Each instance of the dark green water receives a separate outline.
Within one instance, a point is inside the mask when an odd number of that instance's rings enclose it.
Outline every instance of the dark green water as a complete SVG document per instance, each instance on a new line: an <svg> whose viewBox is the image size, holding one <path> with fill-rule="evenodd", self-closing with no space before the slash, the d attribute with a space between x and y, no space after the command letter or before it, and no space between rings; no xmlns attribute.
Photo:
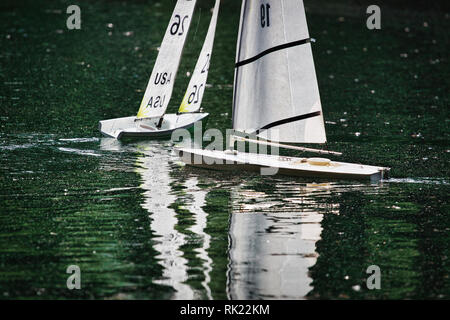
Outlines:
<svg viewBox="0 0 450 320"><path fill-rule="evenodd" d="M97 299L250 298L362 298L367 299L450 298L449 139L449 7L405 6L402 0L382 9L382 31L368 31L365 26L365 6L351 1L306 2L310 35L318 40L313 48L330 149L345 152L341 160L393 167L390 179L376 185L349 181L331 182L251 175L246 173L229 174L183 167L173 153L170 141L146 141L122 143L99 136L97 120L132 115L136 113L174 3L170 2L78 1L82 14L82 30L68 31L66 25L68 1L7 1L0 5L0 299L93 298ZM239 1L223 1L208 82L213 86L206 91L203 106L210 114L208 128L230 128L234 54L239 13ZM194 67L209 20L210 1L199 1L169 112L177 110L189 78L184 75ZM67 290L66 267L78 264L82 275L82 290ZM377 264L381 271L381 290L368 290L366 268Z"/></svg>

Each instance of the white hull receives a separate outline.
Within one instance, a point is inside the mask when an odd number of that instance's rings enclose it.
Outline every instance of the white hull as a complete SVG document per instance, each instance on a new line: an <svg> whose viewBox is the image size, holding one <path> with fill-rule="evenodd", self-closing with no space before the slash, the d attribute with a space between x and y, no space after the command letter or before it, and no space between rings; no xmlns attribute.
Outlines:
<svg viewBox="0 0 450 320"><path fill-rule="evenodd" d="M170 137L173 131L177 129L187 129L193 126L196 122L201 121L209 115L208 113L183 113L179 114L165 114L160 128L156 128L152 121L142 120L135 121L137 117L133 116L113 119L99 121L99 130L105 135L112 138L121 139L129 137L132 138L155 138Z"/></svg>
<svg viewBox="0 0 450 320"><path fill-rule="evenodd" d="M222 151L184 148L177 150L180 157L186 164L199 167L222 170L233 170L259 171L263 168L278 168L277 174L293 176L340 179L359 179L377 181L387 177L389 168L365 165L331 161L328 165L316 165L308 163L305 158L270 155L238 152L234 154Z"/></svg>

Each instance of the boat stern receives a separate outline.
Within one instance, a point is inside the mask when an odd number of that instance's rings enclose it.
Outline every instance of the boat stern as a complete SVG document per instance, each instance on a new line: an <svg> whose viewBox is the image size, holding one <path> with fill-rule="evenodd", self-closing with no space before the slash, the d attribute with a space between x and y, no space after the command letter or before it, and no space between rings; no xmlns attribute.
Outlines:
<svg viewBox="0 0 450 320"><path fill-rule="evenodd" d="M99 121L99 130L103 135L117 139L121 139L120 138L125 130L130 130L130 128L136 128L134 123L136 116L131 116L129 117L125 117L112 119L104 120Z"/></svg>
<svg viewBox="0 0 450 320"><path fill-rule="evenodd" d="M386 167L381 167L380 170L381 175L381 179L383 179L384 180L389 178L389 173L391 169L392 168Z"/></svg>

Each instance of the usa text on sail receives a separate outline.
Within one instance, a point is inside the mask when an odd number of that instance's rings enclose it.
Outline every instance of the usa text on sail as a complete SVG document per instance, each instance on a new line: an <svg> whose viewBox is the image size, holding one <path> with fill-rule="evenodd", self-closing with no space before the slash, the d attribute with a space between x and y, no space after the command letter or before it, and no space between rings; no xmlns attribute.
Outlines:
<svg viewBox="0 0 450 320"><path fill-rule="evenodd" d="M165 112L170 100L172 93L176 75L192 18L196 2L196 0L178 0L168 26L156 61L137 115L137 119L161 117Z"/></svg>

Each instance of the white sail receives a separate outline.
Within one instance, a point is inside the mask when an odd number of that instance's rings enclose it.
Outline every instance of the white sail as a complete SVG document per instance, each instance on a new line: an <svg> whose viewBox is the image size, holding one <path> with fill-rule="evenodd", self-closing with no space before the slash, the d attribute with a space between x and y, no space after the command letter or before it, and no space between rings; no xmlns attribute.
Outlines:
<svg viewBox="0 0 450 320"><path fill-rule="evenodd" d="M326 143L326 136L318 87L303 2L299 0L244 0L242 5L240 27L237 47L233 109L233 128L237 130L252 133L257 133L259 137L266 138L277 137L279 142L304 143Z"/></svg>
<svg viewBox="0 0 450 320"><path fill-rule="evenodd" d="M162 43L139 110L137 116L138 119L147 118L154 118L161 117L165 112L169 103L172 93L176 75L192 18L196 2L196 0L178 0L173 13Z"/></svg>
<svg viewBox="0 0 450 320"><path fill-rule="evenodd" d="M185 112L195 112L200 109L203 96L205 89L212 52L214 41L216 27L220 3L220 0L216 0L214 9L206 37L193 73L184 97L180 106L179 111L180 113Z"/></svg>

